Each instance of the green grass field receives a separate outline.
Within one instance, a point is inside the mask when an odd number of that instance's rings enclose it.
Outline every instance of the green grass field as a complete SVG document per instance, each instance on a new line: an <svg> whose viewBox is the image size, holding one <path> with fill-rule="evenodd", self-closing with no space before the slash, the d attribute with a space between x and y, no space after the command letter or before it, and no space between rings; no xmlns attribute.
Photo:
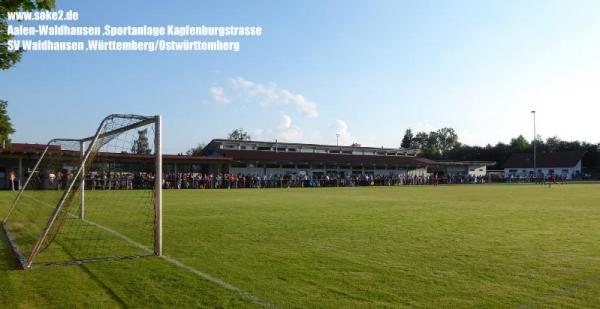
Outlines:
<svg viewBox="0 0 600 309"><path fill-rule="evenodd" d="M280 308L299 307L323 308L388 307L600 307L600 185L581 185L551 187L528 185L486 185L353 188L185 191L164 191L164 224L165 254L188 266L226 282L259 299ZM2 234L0 256L0 307L46 308L51 307L261 307L245 296L226 289L168 261L157 257L65 267L53 267L22 271L16 269ZM4 214L13 196L12 192L0 192L0 214Z"/></svg>

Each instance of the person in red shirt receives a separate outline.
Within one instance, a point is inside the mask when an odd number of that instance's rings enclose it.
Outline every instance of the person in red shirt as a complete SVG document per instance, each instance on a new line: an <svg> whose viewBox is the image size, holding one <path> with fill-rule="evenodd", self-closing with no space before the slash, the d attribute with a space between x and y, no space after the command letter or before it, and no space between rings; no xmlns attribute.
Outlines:
<svg viewBox="0 0 600 309"><path fill-rule="evenodd" d="M556 184L556 176L555 174L551 174L549 177L548 182L550 188L553 185L551 184Z"/></svg>

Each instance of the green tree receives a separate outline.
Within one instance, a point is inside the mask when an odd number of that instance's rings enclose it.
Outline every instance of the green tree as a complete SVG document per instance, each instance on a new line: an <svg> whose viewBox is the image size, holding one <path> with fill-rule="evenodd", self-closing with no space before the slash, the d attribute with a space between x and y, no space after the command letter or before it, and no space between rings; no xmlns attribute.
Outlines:
<svg viewBox="0 0 600 309"><path fill-rule="evenodd" d="M416 148L421 150L421 155L431 158L443 158L445 154L459 147L458 136L454 129L445 127L438 130L427 133L425 132L418 132L413 138L411 129L406 130L402 143L402 147L407 148Z"/></svg>
<svg viewBox="0 0 600 309"><path fill-rule="evenodd" d="M405 132L404 136L401 143L401 147L406 148L413 148L413 142L414 136L411 129L407 129Z"/></svg>
<svg viewBox="0 0 600 309"><path fill-rule="evenodd" d="M42 10L49 10L55 7L55 0L0 0L0 69L5 70L10 68L20 61L23 51L23 49L12 51L8 49L8 41L12 39L13 36L8 34L7 14L8 12Z"/></svg>
<svg viewBox="0 0 600 309"><path fill-rule="evenodd" d="M250 140L251 138L249 134L241 128L239 128L234 130L228 135L228 139L231 140L236 140L243 141Z"/></svg>
<svg viewBox="0 0 600 309"><path fill-rule="evenodd" d="M554 152L559 150L563 144L559 137L555 136L547 138L547 139L545 143L545 147L546 151L550 152Z"/></svg>
<svg viewBox="0 0 600 309"><path fill-rule="evenodd" d="M151 154L152 150L150 148L148 139L147 135L148 129L138 130L138 138L135 140L133 145L131 151L136 154Z"/></svg>
<svg viewBox="0 0 600 309"><path fill-rule="evenodd" d="M530 150L532 148L531 145L528 141L523 135L520 135L516 138L511 139L510 145L513 152L526 152Z"/></svg>
<svg viewBox="0 0 600 309"><path fill-rule="evenodd" d="M454 129L445 127L440 129L435 132L435 141L437 149L442 156L447 152L452 150L459 145L458 136Z"/></svg>
<svg viewBox="0 0 600 309"><path fill-rule="evenodd" d="M0 147L5 148L10 146L10 135L14 133L15 131L10 120L7 109L8 104L7 101L0 100Z"/></svg>
<svg viewBox="0 0 600 309"><path fill-rule="evenodd" d="M205 146L206 145L202 143L200 144L199 144L194 147L193 147L186 151L186 155L195 156L203 155L202 154L202 152Z"/></svg>
<svg viewBox="0 0 600 309"><path fill-rule="evenodd" d="M438 136L437 132L433 131L426 135L425 143L423 149L423 154L427 157L436 159L440 157L440 154L438 142Z"/></svg>
<svg viewBox="0 0 600 309"><path fill-rule="evenodd" d="M423 132L420 132L416 134L412 140L412 145L413 147L418 149L422 149L426 148L429 139L429 135L427 133Z"/></svg>
<svg viewBox="0 0 600 309"><path fill-rule="evenodd" d="M351 147L360 147L363 145L359 144L361 143L355 142L351 144Z"/></svg>

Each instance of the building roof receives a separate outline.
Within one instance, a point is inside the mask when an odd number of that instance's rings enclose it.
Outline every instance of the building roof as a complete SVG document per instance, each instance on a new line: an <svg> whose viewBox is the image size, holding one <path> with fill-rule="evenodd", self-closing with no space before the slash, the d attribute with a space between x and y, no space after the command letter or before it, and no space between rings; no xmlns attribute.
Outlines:
<svg viewBox="0 0 600 309"><path fill-rule="evenodd" d="M569 151L565 152L537 153L536 164L537 168L561 168L574 167L583 157L586 151ZM504 162L503 167L506 168L533 168L533 153L518 153L512 155Z"/></svg>
<svg viewBox="0 0 600 309"><path fill-rule="evenodd" d="M10 148L4 149L0 147L0 154L19 155L41 155L47 146L46 144L12 143ZM168 162L172 162L174 161L187 163L204 162L202 163L211 162L227 162L233 160L228 157L191 156L187 155L181 155L163 154L163 161ZM99 152L97 156L102 158L140 160L153 160L154 156L150 155L127 153ZM60 145L50 145L49 152L56 152L61 151ZM73 153L74 156L79 156L79 152L71 150L62 150L64 154L66 152Z"/></svg>
<svg viewBox="0 0 600 309"><path fill-rule="evenodd" d="M10 148L0 148L0 153L13 153L26 154L39 153L43 152L47 145L48 144L43 144L15 143L11 143ZM50 145L50 150L60 150L60 146L56 145Z"/></svg>
<svg viewBox="0 0 600 309"><path fill-rule="evenodd" d="M187 163L206 162L228 162L233 159L229 157L216 157L200 156L180 155L162 154L163 162L172 162L174 161ZM99 152L96 156L103 158L120 159L143 160L154 160L155 156L153 155L138 154L126 153L117 153Z"/></svg>
<svg viewBox="0 0 600 309"><path fill-rule="evenodd" d="M399 147L397 148L369 147L346 145L331 145L323 144L301 143L297 143L274 141L264 141L242 140L214 139L204 148L208 151L214 151L220 148L219 145L226 144L252 145L276 147L299 148L316 148L342 150L354 150L370 152L370 151L381 152L389 152L407 154L412 154L414 155L418 153L418 149L411 149Z"/></svg>
<svg viewBox="0 0 600 309"><path fill-rule="evenodd" d="M224 156L233 158L235 160L251 160L262 161L285 162L310 162L348 164L395 164L402 165L423 166L436 164L436 162L425 158L406 156L385 156L363 155L352 155L338 154L316 153L284 152L252 151L245 150L220 150Z"/></svg>
<svg viewBox="0 0 600 309"><path fill-rule="evenodd" d="M440 160L436 160L435 163L439 165L454 166L463 166L478 165L493 166L497 163L493 161L456 161Z"/></svg>

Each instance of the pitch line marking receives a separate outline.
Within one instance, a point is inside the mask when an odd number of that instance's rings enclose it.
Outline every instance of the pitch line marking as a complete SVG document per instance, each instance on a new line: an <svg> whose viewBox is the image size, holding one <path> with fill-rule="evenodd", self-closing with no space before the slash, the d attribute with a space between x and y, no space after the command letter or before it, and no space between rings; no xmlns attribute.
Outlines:
<svg viewBox="0 0 600 309"><path fill-rule="evenodd" d="M185 264L172 257L163 254L160 258L178 267L188 271L208 281L218 285L225 289L238 294L244 298L266 308L277 308L276 306L265 301L251 294L240 289L235 286L201 271L191 266ZM82 221L91 224L124 240L130 244L149 253L153 253L153 250L110 228L88 220L84 219ZM33 197L25 195L27 197L52 208L51 204ZM70 217L79 218L72 214L68 213Z"/></svg>

